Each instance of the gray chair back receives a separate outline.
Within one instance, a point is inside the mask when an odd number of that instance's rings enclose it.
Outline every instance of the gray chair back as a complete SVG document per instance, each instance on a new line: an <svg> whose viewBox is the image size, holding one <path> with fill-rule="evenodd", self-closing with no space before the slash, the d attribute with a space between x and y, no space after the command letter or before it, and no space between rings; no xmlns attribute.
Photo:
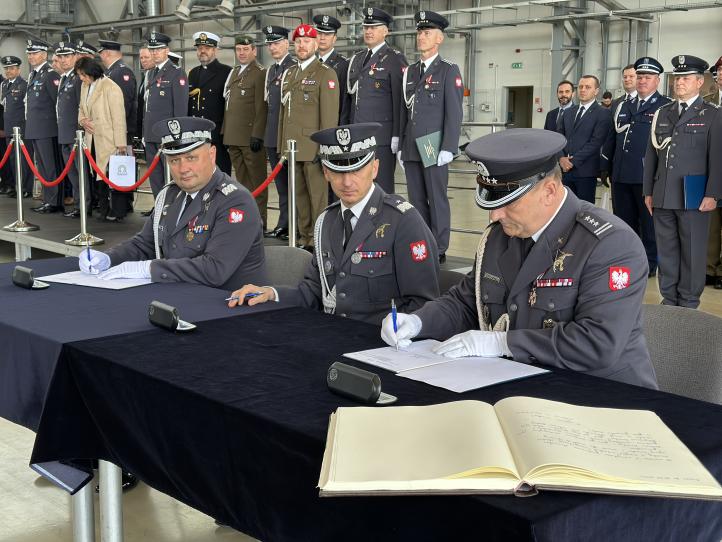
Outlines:
<svg viewBox="0 0 722 542"><path fill-rule="evenodd" d="M305 250L296 247L286 246L265 246L265 257L267 273L270 281L270 285L277 286L297 286L299 282L303 279L305 272L312 258L311 254Z"/></svg>
<svg viewBox="0 0 722 542"><path fill-rule="evenodd" d="M644 304L643 308L645 337L661 390L722 405L722 318L696 310L682 307Z"/></svg>
<svg viewBox="0 0 722 542"><path fill-rule="evenodd" d="M439 290L441 295L445 294L450 288L460 282L464 278L465 274L455 271L451 270L441 269L439 276Z"/></svg>

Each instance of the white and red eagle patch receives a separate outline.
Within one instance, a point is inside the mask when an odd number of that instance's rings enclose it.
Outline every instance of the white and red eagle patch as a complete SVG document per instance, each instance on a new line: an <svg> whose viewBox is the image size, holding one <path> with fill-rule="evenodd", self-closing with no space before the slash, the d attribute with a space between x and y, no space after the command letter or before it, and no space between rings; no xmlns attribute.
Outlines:
<svg viewBox="0 0 722 542"><path fill-rule="evenodd" d="M455 80L455 84L457 88L461 88L462 86L462 81L461 77L456 77Z"/></svg>
<svg viewBox="0 0 722 542"><path fill-rule="evenodd" d="M336 86L336 82L331 80L329 80L328 83L328 88L331 89L335 89Z"/></svg>
<svg viewBox="0 0 722 542"><path fill-rule="evenodd" d="M130 80L130 75L126 74L127 75L123 75L123 80L127 82Z"/></svg>
<svg viewBox="0 0 722 542"><path fill-rule="evenodd" d="M625 267L609 267L609 284L610 290L615 291L625 289L630 286L631 276L630 268Z"/></svg>
<svg viewBox="0 0 722 542"><path fill-rule="evenodd" d="M409 244L411 252L412 260L417 262L421 262L427 259L428 255L428 251L427 246L425 240L421 240Z"/></svg>
<svg viewBox="0 0 722 542"><path fill-rule="evenodd" d="M229 211L228 222L232 224L241 223L244 219L244 211L233 208Z"/></svg>
<svg viewBox="0 0 722 542"><path fill-rule="evenodd" d="M186 79L182 78L180 80L179 78L179 83L181 86L185 86L186 82Z"/></svg>

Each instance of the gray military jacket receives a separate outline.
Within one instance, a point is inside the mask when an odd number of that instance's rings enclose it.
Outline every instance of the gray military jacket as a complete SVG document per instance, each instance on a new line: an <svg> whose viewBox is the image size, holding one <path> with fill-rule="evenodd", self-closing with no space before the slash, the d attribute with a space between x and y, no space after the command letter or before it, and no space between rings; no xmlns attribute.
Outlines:
<svg viewBox="0 0 722 542"><path fill-rule="evenodd" d="M683 176L694 175L708 175L705 196L722 199L722 125L722 116L717 108L698 97L688 108L683 115L679 117L679 101L674 101L658 109L653 120L653 126L644 161L644 171L643 194L653 198L653 207L668 209L685 209Z"/></svg>
<svg viewBox="0 0 722 542"><path fill-rule="evenodd" d="M438 278L439 274L438 252L434 238L416 209L399 196L386 194L375 184L373 193L355 227L345 250L343 246L344 230L340 202L336 202L327 208L323 223L321 245L323 269L331 289L335 284L337 304L335 314L378 325L390 311L391 299L394 299L399 311L408 312L418 309L427 301L439 296ZM321 283L317 259L315 255L298 288L278 287L279 299L298 305L315 308L322 308Z"/></svg>
<svg viewBox="0 0 722 542"><path fill-rule="evenodd" d="M21 135L24 134L25 122L25 99L27 88L27 82L19 76L11 83L8 79L4 79L0 85L0 94L4 111L4 128L6 135L6 139L12 137L14 127L19 127L21 130Z"/></svg>
<svg viewBox="0 0 722 542"><path fill-rule="evenodd" d="M509 314L510 321L507 343L515 361L575 370L591 375L656 389L657 383L643 333L642 320L642 303L647 282L648 266L645 250L638 236L620 218L579 199L567 189L567 197L557 215L544 231L524 260L521 254L522 240L507 236L498 224L492 224L480 272L479 294L491 324L496 323L503 314ZM416 312L423 322L421 336L444 340L463 331L480 328L475 296L475 269L442 297L427 304Z"/></svg>
<svg viewBox="0 0 722 542"><path fill-rule="evenodd" d="M160 137L151 132L153 125L160 121L175 117L187 116L188 111L189 93L187 77L183 70L168 60L154 76L155 68L151 69L146 90L145 109L143 124L143 136L146 142L160 143Z"/></svg>
<svg viewBox="0 0 722 542"><path fill-rule="evenodd" d="M58 132L56 112L56 104L60 76L46 62L37 72L31 71L26 93L26 123L24 137L28 139L43 139L57 136Z"/></svg>
<svg viewBox="0 0 722 542"><path fill-rule="evenodd" d="M151 277L154 282L183 282L196 283L218 288L233 289L247 283L267 284L261 219L255 202L249 191L219 169L216 169L207 185L200 190L178 221L185 195L175 184L168 187L159 223L159 241L162 259L155 259L153 224L153 214L149 218L141 231L132 238L108 251L113 266L122 262L153 259L151 266Z"/></svg>
<svg viewBox="0 0 722 542"><path fill-rule="evenodd" d="M58 144L71 144L75 141L76 131L79 128L78 123L78 114L79 108L81 87L82 83L74 70L65 77L61 76L61 82L59 85L56 108L57 113L58 133Z"/></svg>
<svg viewBox="0 0 722 542"><path fill-rule="evenodd" d="M267 103L267 115L264 135L263 138L266 147L273 148L277 143L280 111L281 109L281 82L284 72L289 68L297 64L291 55L287 54L282 61L280 65L274 62L269 66L266 72L265 85L265 99ZM284 147L280 152L286 151Z"/></svg>

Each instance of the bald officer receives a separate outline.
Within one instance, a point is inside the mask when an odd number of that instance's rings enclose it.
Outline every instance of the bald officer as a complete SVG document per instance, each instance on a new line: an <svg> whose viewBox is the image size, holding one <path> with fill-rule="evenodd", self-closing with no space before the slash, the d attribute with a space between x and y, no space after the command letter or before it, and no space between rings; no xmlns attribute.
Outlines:
<svg viewBox="0 0 722 542"><path fill-rule="evenodd" d="M298 64L290 68L284 73L281 84L281 107L277 148L281 148L289 138L297 142L296 169L296 199L300 247L310 250L313 246L313 224L328 203L328 189L317 156L319 146L308 138L308 133L337 126L339 96L338 79L334 70L329 66L321 63L315 55L317 47L317 33L314 27L302 23L294 30L293 37Z"/></svg>
<svg viewBox="0 0 722 542"><path fill-rule="evenodd" d="M267 105L264 99L264 86L266 78L266 69L256 61L257 50L252 36L242 35L235 38L235 52L238 65L231 70L227 77L223 91L225 102L225 113L223 123L223 142L228 147L237 180L252 192L261 185L266 178L267 168L263 137L266 129ZM255 198L264 226L267 221L267 210L268 192L264 190Z"/></svg>
<svg viewBox="0 0 722 542"><path fill-rule="evenodd" d="M147 42L155 67L151 72L148 78L149 83L146 89L144 124L143 135L146 151L146 159L150 163L158 152L160 139L153 129L156 123L174 117L181 117L187 114L189 96L187 77L184 71L170 62L168 57L171 38L164 34L157 32L151 32L148 37ZM150 182L154 198L158 195L165 182L164 169L164 161L160 160L150 176Z"/></svg>
<svg viewBox="0 0 722 542"><path fill-rule="evenodd" d="M401 113L401 140L399 158L405 166L409 200L417 208L435 236L439 250L441 262L445 261L445 254L449 244L450 232L450 207L447 194L448 178L448 166L457 152L463 114L462 106L463 87L459 66L441 58L439 48L444 39L444 29L450 24L443 16L431 11L420 11L415 14L417 33L416 40L421 59L407 68L403 78L404 106ZM430 144L427 136L438 133L439 137L437 148ZM427 141L421 147L424 153L423 160L419 148L419 141Z"/></svg>
<svg viewBox="0 0 722 542"><path fill-rule="evenodd" d="M51 181L57 178L59 171L57 160L57 142L58 130L56 108L60 75L51 68L47 61L49 45L41 40L27 40L26 54L31 68L29 78L25 103L26 109L26 123L24 141L33 158L39 172L46 180ZM53 213L61 210L58 194L58 185L43 188L43 204L31 210L41 213Z"/></svg>
<svg viewBox="0 0 722 542"><path fill-rule="evenodd" d="M675 95L678 99L656 111L652 121L651 134L645 157L643 190L646 207L653 218L658 255L659 286L663 304L697 308L705 285L706 254L710 214L722 196L722 124L717 108L703 100L699 94L708 65L704 60L690 55L680 55L672 59ZM689 182L701 180L701 202L685 202L685 178Z"/></svg>
<svg viewBox="0 0 722 542"><path fill-rule="evenodd" d="M232 170L231 161L228 151L224 144L221 129L223 123L226 104L224 97L224 85L231 70L231 66L221 63L217 58L217 52L221 37L211 32L202 31L192 34L196 50L196 54L200 64L190 70L188 75L189 89L189 115L208 119L214 122L216 126L213 132L213 143L217 149L216 163L223 172L230 175Z"/></svg>
<svg viewBox="0 0 722 542"><path fill-rule="evenodd" d="M352 101L349 123L376 122L382 123L382 128L377 138L377 157L380 161L378 182L387 194L394 193L394 176L401 132L400 116L403 102L402 77L408 63L402 53L388 45L385 40L393 19L389 14L379 8L369 7L364 9L363 30L364 43L368 48L354 55L350 61L347 82L347 89Z"/></svg>
<svg viewBox="0 0 722 542"><path fill-rule="evenodd" d="M311 135L312 139L320 145L319 152L325 175L339 200L327 208L318 219L315 230L316 251L304 278L296 288L276 288L247 285L231 295L242 301L248 293L261 291L261 295L250 300L249 305L283 298L294 304L313 308L378 325L388 310L392 300L406 311L416 310L438 295L439 270L436 246L430 231L417 211L399 196L386 194L374 181L378 168L375 137L381 127L379 123L365 123L322 130ZM230 307L239 303L231 299Z"/></svg>
<svg viewBox="0 0 722 542"><path fill-rule="evenodd" d="M215 147L211 144L214 125L209 120L192 117L181 117L158 122L153 129L161 144L175 182L162 189L156 199L152 215L136 236L104 253L92 250L81 253L79 264L82 271L99 275L103 279L144 278L157 282L186 282L227 289L240 283L266 281L266 276L260 216L249 192L215 166Z"/></svg>
<svg viewBox="0 0 722 542"><path fill-rule="evenodd" d="M519 362L576 370L587 374L651 388L658 388L643 333L642 304L647 281L647 258L639 237L619 218L578 198L562 184L558 157L567 142L562 135L545 130L515 129L485 136L470 143L465 152L478 168L476 203L489 212L492 221L481 238L473 270L445 295L427 304L413 314L399 314L397 334L389 316L383 321L382 338L389 344L407 345L412 337L421 336L445 341L435 351L447 357L476 356L508 356Z"/></svg>

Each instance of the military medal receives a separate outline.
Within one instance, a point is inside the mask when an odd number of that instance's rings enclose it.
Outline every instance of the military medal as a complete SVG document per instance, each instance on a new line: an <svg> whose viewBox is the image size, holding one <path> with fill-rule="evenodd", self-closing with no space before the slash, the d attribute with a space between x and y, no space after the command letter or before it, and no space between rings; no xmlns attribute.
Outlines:
<svg viewBox="0 0 722 542"><path fill-rule="evenodd" d="M362 257L360 253L356 252L354 252L351 257L351 260L353 264L358 264L362 261Z"/></svg>
<svg viewBox="0 0 722 542"><path fill-rule="evenodd" d="M332 265L330 261L326 260L324 263L324 269L326 273L330 272L332 268Z"/></svg>
<svg viewBox="0 0 722 542"><path fill-rule="evenodd" d="M533 286L530 291L529 294L528 301L530 306L534 306L536 304L537 298L536 286Z"/></svg>
<svg viewBox="0 0 722 542"><path fill-rule="evenodd" d="M189 230L186 234L186 240L190 242L191 241L194 239L194 235L193 231Z"/></svg>
<svg viewBox="0 0 722 542"><path fill-rule="evenodd" d="M543 320L543 324L542 325L543 329L550 329L554 327L555 323L551 318L547 318Z"/></svg>
<svg viewBox="0 0 722 542"><path fill-rule="evenodd" d="M558 249L557 254L553 263L552 272L560 271L564 271L564 260L568 257L572 256L574 254L564 252Z"/></svg>

